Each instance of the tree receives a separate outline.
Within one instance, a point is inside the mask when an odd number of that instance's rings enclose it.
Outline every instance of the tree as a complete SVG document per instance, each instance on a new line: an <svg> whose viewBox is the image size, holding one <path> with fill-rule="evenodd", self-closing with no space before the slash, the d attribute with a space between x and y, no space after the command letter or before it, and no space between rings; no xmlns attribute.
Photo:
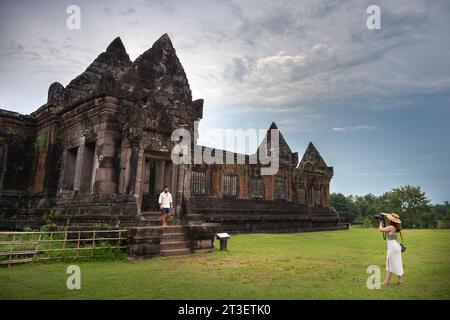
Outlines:
<svg viewBox="0 0 450 320"><path fill-rule="evenodd" d="M421 191L420 187L417 187L408 185L393 189L384 195L387 201L387 211L392 211L398 213L400 216L402 221L402 225L407 228L420 227L429 227L434 223L435 225L435 217L430 205L430 200L426 197L425 192Z"/></svg>
<svg viewBox="0 0 450 320"><path fill-rule="evenodd" d="M421 219L420 226L423 228L433 228L437 227L437 222L435 214L433 210L429 210L431 211L424 212L421 217Z"/></svg>
<svg viewBox="0 0 450 320"><path fill-rule="evenodd" d="M449 211L450 213L450 205L446 204L445 205L445 201L444 204L437 204L433 206L433 210L435 214L437 220L441 220L446 216Z"/></svg>
<svg viewBox="0 0 450 320"><path fill-rule="evenodd" d="M354 219L356 215L355 208L353 202L352 203L353 196L346 197L346 196L341 193L333 193L331 196L331 206L338 214L341 217L347 222L353 222Z"/></svg>
<svg viewBox="0 0 450 320"><path fill-rule="evenodd" d="M440 220L440 225L445 225L444 220L450 212L450 204L430 206L430 201L426 196L425 192L421 191L420 187L407 185L395 188L379 196L369 194L362 196L354 196L352 195L346 196L340 193L333 193L331 196L331 206L334 211L347 222L361 224L367 226L374 223L373 216L381 212L394 212L399 214L402 221L403 227L410 228L416 227L427 228L435 228Z"/></svg>
<svg viewBox="0 0 450 320"><path fill-rule="evenodd" d="M450 229L450 212L449 210L445 216L444 216L440 222L439 221L438 227L442 229Z"/></svg>
<svg viewBox="0 0 450 320"><path fill-rule="evenodd" d="M368 216L367 215L364 219L362 226L364 228L370 228L374 227L374 224L373 219L372 219Z"/></svg>

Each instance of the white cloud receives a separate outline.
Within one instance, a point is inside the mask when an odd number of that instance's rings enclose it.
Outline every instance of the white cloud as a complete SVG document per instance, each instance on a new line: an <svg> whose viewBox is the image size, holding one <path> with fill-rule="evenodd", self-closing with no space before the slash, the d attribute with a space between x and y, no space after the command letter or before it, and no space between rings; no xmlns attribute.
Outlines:
<svg viewBox="0 0 450 320"><path fill-rule="evenodd" d="M355 126L339 127L335 127L331 129L335 132L337 132L342 133L360 131L371 131L380 130L380 128L376 126L362 125L357 125Z"/></svg>

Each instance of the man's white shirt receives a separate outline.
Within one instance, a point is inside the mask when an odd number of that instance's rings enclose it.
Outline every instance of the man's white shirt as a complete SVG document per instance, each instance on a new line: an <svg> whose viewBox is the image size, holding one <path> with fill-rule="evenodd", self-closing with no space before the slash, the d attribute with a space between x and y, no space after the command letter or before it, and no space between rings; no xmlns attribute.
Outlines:
<svg viewBox="0 0 450 320"><path fill-rule="evenodd" d="M163 205L161 206L164 208L170 208L170 203L172 203L172 197L170 192L165 193L164 191L160 193L159 199L158 203Z"/></svg>

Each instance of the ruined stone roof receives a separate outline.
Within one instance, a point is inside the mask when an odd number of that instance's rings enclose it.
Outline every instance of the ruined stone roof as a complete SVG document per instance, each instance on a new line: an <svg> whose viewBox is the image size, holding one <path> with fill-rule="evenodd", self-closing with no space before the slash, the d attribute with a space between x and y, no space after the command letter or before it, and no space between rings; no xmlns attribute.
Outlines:
<svg viewBox="0 0 450 320"><path fill-rule="evenodd" d="M176 97L176 100L191 103L192 99L191 91L189 85L184 69L177 56L176 51L168 35L164 34L154 43L152 47L139 56L132 64L121 79L126 84L128 93L133 93L139 99L152 96L158 102L163 103L167 97Z"/></svg>
<svg viewBox="0 0 450 320"><path fill-rule="evenodd" d="M134 100L143 100L165 104L174 104L178 101L190 104L192 103L192 97L187 78L183 68L177 56L176 52L168 35L164 34L154 43L152 47L139 56L134 62L131 61L119 36L115 38L106 49L106 51L102 53L88 66L86 70L74 79L65 87L59 83L55 82L49 88L47 104L58 106L63 110L75 104L103 94Z"/></svg>
<svg viewBox="0 0 450 320"><path fill-rule="evenodd" d="M120 38L116 37L107 48L105 52L101 53L87 68L86 70L70 82L65 89L60 83L53 83L49 89L49 97L48 104L62 105L64 107L70 106L76 103L103 93L104 89L104 85L106 81L111 81L111 79L118 81L127 68L131 65L131 61L126 51Z"/></svg>
<svg viewBox="0 0 450 320"><path fill-rule="evenodd" d="M305 152L301 161L300 160L300 165L304 164L309 163L319 168L328 168L328 167L324 160L317 149L312 142L310 142Z"/></svg>
<svg viewBox="0 0 450 320"><path fill-rule="evenodd" d="M298 153L293 153L291 149L285 139L275 122L272 122L270 126L267 131L265 136L258 148L257 151L262 150L267 150L271 148L271 130L278 130L279 134L279 156L280 160L284 160L289 162L293 162L297 166L298 157Z"/></svg>

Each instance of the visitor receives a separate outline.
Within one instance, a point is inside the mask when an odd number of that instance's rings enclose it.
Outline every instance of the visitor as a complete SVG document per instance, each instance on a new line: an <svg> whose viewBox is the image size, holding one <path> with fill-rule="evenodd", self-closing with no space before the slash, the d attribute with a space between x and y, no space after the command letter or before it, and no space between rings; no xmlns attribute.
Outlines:
<svg viewBox="0 0 450 320"><path fill-rule="evenodd" d="M382 223L383 219L380 219L379 232L386 232L387 246L387 251L386 266L387 274L385 279L381 285L388 285L394 272L397 276L397 285L402 284L403 280L403 268L401 252L401 248L400 244L397 239L397 233L400 233L402 228L400 219L398 214L394 213L380 213L384 216L389 220L390 224L389 226L383 227Z"/></svg>
<svg viewBox="0 0 450 320"><path fill-rule="evenodd" d="M171 211L173 208L172 196L169 190L168 186L164 186L164 191L160 194L158 203L159 201L160 208L162 212L162 223L163 227L167 226Z"/></svg>

